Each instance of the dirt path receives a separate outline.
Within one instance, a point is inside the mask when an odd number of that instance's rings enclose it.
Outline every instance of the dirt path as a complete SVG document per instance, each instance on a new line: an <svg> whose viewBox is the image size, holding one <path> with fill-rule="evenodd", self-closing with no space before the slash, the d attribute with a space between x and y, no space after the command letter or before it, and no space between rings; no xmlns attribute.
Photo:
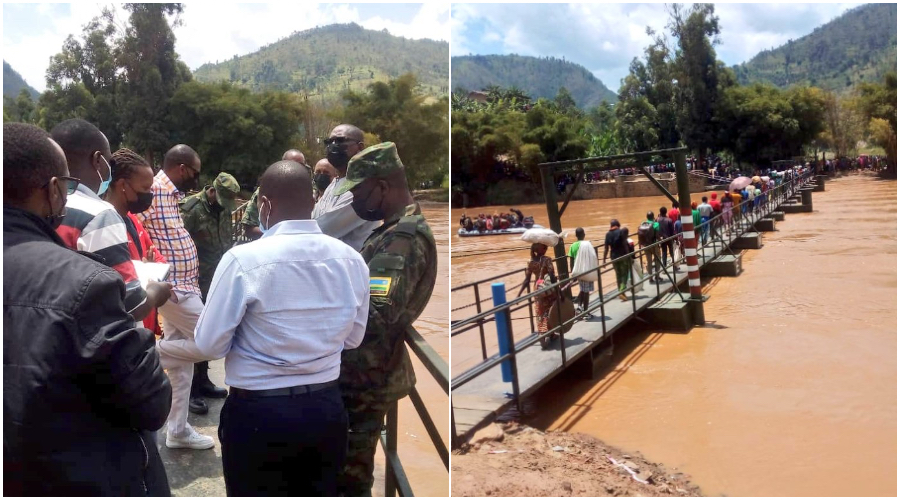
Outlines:
<svg viewBox="0 0 900 500"><path fill-rule="evenodd" d="M689 476L645 459L638 453L627 453L609 446L597 439L581 433L545 432L520 424L511 423L503 425L494 424L478 432L467 445L452 457L452 496L497 496L508 497L531 496L702 496L699 488L690 484Z"/></svg>

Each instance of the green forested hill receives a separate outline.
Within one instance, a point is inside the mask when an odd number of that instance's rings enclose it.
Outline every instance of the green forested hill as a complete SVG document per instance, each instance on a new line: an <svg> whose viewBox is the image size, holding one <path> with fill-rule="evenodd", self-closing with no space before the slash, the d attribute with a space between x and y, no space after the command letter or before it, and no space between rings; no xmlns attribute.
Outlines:
<svg viewBox="0 0 900 500"><path fill-rule="evenodd" d="M611 91L587 69L575 63L555 58L542 58L514 55L478 55L474 56L459 56L451 58L452 84L454 89L481 90L489 86L509 87L513 86L523 90L533 98L554 98L561 87L565 87L571 94L579 107L585 109L597 106L603 100L612 103L617 102L617 95Z"/></svg>
<svg viewBox="0 0 900 500"><path fill-rule="evenodd" d="M740 83L767 82L783 87L795 84L807 84L835 91L847 89L860 82L880 81L886 72L896 71L897 59L897 4L868 4L853 9L832 21L815 29L811 34L772 50L763 51L746 63L733 67Z"/></svg>
<svg viewBox="0 0 900 500"><path fill-rule="evenodd" d="M4 59L3 64L3 96L6 97L16 98L19 94L22 88L26 88L34 100L38 99L39 93L27 84L18 72L16 72Z"/></svg>
<svg viewBox="0 0 900 500"><path fill-rule="evenodd" d="M197 80L205 82L226 80L255 91L270 90L282 90L318 95L335 96L344 90L364 90L371 82L388 80L409 72L414 73L426 94L437 96L448 93L449 72L447 65L449 46L446 42L427 40L413 40L391 35L386 30L380 31L367 30L355 24L336 24L299 32L248 55L236 56L230 60L202 66L192 73Z"/></svg>

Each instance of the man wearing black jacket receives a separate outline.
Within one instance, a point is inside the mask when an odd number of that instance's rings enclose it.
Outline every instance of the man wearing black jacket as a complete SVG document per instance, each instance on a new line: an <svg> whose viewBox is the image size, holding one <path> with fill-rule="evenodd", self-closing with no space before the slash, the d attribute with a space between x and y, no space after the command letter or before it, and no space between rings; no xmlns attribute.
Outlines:
<svg viewBox="0 0 900 500"><path fill-rule="evenodd" d="M151 331L136 326L124 307L125 287L120 274L98 261L96 256L67 249L55 231L65 214L66 196L74 192L79 180L70 178L64 153L46 132L29 124L3 124L3 253L4 431L3 440L4 494L12 496L169 496L171 490L152 434L164 424L171 404L171 387L161 367Z"/></svg>

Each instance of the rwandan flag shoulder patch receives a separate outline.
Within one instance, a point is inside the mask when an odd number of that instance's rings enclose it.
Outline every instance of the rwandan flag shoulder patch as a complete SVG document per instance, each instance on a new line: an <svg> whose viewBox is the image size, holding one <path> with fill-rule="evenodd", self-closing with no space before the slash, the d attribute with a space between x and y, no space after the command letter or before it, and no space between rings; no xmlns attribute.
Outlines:
<svg viewBox="0 0 900 500"><path fill-rule="evenodd" d="M370 277L370 296L387 296L390 290L392 282L392 278L388 277Z"/></svg>

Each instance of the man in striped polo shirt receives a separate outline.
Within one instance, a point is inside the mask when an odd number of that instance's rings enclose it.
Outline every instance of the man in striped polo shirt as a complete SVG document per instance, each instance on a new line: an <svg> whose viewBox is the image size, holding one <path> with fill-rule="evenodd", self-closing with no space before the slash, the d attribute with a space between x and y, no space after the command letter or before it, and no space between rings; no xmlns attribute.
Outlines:
<svg viewBox="0 0 900 500"><path fill-rule="evenodd" d="M199 155L187 145L180 144L171 148L164 157L163 167L155 176L152 184L153 202L148 210L137 215L153 243L173 269L168 279L173 289L173 298L159 308L165 340L194 339L194 331L203 307L199 285L199 262L196 246L184 225L178 203L187 192L198 187L201 164ZM187 423L194 366L192 362L173 358L160 352L160 359L167 372L172 388L172 404L167 424L166 447L173 448L208 449L214 446L213 438L198 433Z"/></svg>
<svg viewBox="0 0 900 500"><path fill-rule="evenodd" d="M68 119L51 129L51 135L64 151L71 175L80 180L76 192L67 198L65 215L57 232L67 246L74 250L93 253L102 258L105 264L118 272L122 277L126 287L125 308L137 321L141 321L153 308L165 303L170 295L170 285L163 283L149 283L146 291L142 289L130 257L125 224L113 206L99 197L104 195L110 181L113 161L108 139L96 126L82 119Z"/></svg>

